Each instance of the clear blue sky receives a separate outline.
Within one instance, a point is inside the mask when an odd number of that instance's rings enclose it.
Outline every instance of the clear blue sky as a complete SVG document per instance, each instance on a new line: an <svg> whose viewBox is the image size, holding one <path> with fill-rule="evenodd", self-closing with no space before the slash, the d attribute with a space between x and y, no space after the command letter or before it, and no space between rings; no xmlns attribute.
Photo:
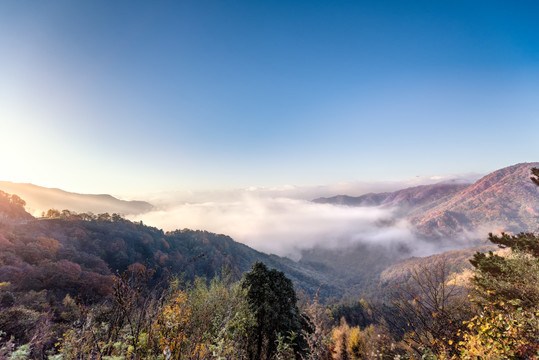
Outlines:
<svg viewBox="0 0 539 360"><path fill-rule="evenodd" d="M539 1L204 1L7 1L0 2L0 180L27 182L74 191L134 194L153 190L325 184L346 181L403 179L423 175L491 171L514 163L538 160L539 114Z"/></svg>

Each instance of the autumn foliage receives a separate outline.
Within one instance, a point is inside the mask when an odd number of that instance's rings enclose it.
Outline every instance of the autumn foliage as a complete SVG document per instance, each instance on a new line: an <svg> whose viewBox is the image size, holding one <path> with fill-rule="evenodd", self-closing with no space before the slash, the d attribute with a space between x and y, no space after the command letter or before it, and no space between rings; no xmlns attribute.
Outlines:
<svg viewBox="0 0 539 360"><path fill-rule="evenodd" d="M476 253L470 261L473 271L470 277L459 274L442 257L410 262L398 279L381 287L375 299L330 299L330 303L319 302L320 284L316 296L297 289L283 272L256 261L258 255L271 263L272 258L236 244L228 237L202 231L180 230L166 233L161 230L126 220L118 214L78 214L68 211L51 210L41 219L32 218L24 210L24 200L0 191L0 358L13 359L266 359L350 360L355 359L417 359L438 360L461 359L539 359L539 237L534 233L489 235L490 242L502 248L502 252ZM539 186L539 170L534 169L532 179ZM297 271L290 271L299 279L309 279Z"/></svg>

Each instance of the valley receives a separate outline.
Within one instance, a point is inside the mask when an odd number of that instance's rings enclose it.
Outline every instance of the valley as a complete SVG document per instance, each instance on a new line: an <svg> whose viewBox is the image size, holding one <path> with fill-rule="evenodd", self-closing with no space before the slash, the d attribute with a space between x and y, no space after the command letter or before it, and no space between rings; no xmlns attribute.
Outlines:
<svg viewBox="0 0 539 360"><path fill-rule="evenodd" d="M47 335L39 343L43 351L55 352L53 342L61 338L61 331L80 331L70 327L77 316L87 316L75 310L75 305L87 308L88 314L111 311L124 316L141 316L142 294L153 301L154 311L165 311L159 301L170 301L167 292L171 287L195 301L197 296L214 296L208 284L233 291L260 263L290 279L302 310L312 316L323 309L325 321L312 324L318 329L332 329L333 341L338 342L339 331L347 333L354 327L365 337L370 330L387 338L388 344L369 339L364 346L385 347L391 342L421 344L423 338L406 338L413 327L405 324L403 316L422 316L415 307L411 308L408 297L419 289L410 286L416 282L426 292L439 280L462 300L474 270L470 259L481 259L507 254L499 251L495 245L486 240L489 231L497 234L523 232L532 233L536 230L539 207L539 190L530 180L531 172L539 163L524 163L501 169L483 177L473 184L445 183L413 187L394 192L351 197L345 195L315 199L312 206L355 207L378 209L391 208L394 220L377 221L375 226L381 229L393 226L395 221L407 221L415 237L378 242L363 236L340 245L321 244L301 249L297 259L261 252L224 235L201 230L183 229L166 231L142 222L129 220L119 213L98 213L51 209L38 218L25 211L25 206L33 207L41 190L50 196L50 190L33 187L34 195L28 205L21 196L0 191L0 302L4 312L0 317L0 329L12 337L4 346L37 346L34 337ZM139 202L125 203L107 196L100 196L88 208L123 209L127 206L152 206ZM72 349L74 338L64 335L61 350L66 353ZM79 210L84 205L88 195L74 197ZM140 326L150 326L155 318L139 318ZM456 329L435 330L422 327L421 331L445 333ZM386 354L405 353L404 348L398 347ZM125 296L134 296L128 310ZM29 334L29 328L44 329L48 329ZM426 257L416 256L422 246ZM103 354L116 352L102 348Z"/></svg>

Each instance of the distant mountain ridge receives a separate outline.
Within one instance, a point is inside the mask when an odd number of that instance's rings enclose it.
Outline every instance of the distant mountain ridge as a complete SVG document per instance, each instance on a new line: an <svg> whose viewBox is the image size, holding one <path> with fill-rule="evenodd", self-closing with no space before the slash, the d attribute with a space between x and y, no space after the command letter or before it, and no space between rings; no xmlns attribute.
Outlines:
<svg viewBox="0 0 539 360"><path fill-rule="evenodd" d="M327 198L318 198L312 201L318 203L323 203L344 205L353 206L399 206L408 208L430 203L454 194L470 186L468 183L448 182L412 187L392 192L378 193L369 193L361 196L355 197L344 195L340 195Z"/></svg>
<svg viewBox="0 0 539 360"><path fill-rule="evenodd" d="M493 172L481 178L473 184L451 183L443 183L414 187L388 193L368 194L357 197L342 195L329 198L321 198L313 200L314 202L353 206L382 206L399 208L403 216L407 218L423 235L439 237L456 236L460 233L475 230L479 227L489 227L490 231L503 231L516 232L537 230L539 225L539 190L530 179L532 168L539 167L539 162L515 164Z"/></svg>
<svg viewBox="0 0 539 360"><path fill-rule="evenodd" d="M413 224L426 233L436 232L443 235L453 235L461 231L475 229L479 227L489 226L491 232L502 231L516 232L527 231L536 231L539 226L539 189L530 179L531 169L539 167L539 162L532 163L521 163L498 170L483 177L470 186L439 203L431 204L430 208L415 213L410 219Z"/></svg>
<svg viewBox="0 0 539 360"><path fill-rule="evenodd" d="M151 210L153 205L144 201L128 201L118 199L110 195L104 194L97 195L91 194L83 194L75 193L53 188L48 188L26 183L16 183L5 181L0 181L0 189L11 194L16 194L26 201L26 209L31 213L38 216L43 211L53 208L59 210L68 209L75 212L110 213L117 213L127 215L137 215Z"/></svg>

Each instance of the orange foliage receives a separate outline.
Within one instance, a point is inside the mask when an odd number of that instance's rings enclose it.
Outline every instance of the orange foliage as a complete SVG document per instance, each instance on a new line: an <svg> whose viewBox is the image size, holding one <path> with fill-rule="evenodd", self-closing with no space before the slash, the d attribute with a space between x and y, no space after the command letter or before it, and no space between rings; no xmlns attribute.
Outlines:
<svg viewBox="0 0 539 360"><path fill-rule="evenodd" d="M38 239L38 244L48 251L54 256L55 256L58 249L61 245L61 243L55 239L53 238L41 237L39 238Z"/></svg>

